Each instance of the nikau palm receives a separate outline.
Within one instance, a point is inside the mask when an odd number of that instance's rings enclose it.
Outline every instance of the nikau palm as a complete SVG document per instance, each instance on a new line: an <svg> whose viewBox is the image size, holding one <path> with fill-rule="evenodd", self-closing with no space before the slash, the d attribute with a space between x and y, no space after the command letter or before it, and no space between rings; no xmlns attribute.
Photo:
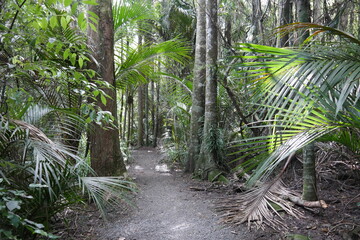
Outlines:
<svg viewBox="0 0 360 240"><path fill-rule="evenodd" d="M266 202L271 201L278 204L276 198L265 198L274 187L268 185L270 181L276 187L279 177L272 181L273 173L284 160L288 159L299 150L315 140L319 141L332 140L347 144L346 137L350 132L356 143L359 139L360 113L359 109L360 85L360 61L359 57L360 49L360 42L350 35L338 30L314 24L299 23L285 26L281 31L292 29L315 29L316 31L310 38L321 32L328 32L341 36L341 42L321 44L309 39L307 47L296 49L271 47L252 44L242 44L237 48L243 53L240 57L247 61L237 66L240 70L241 75L254 79L250 85L253 91L253 101L265 120L249 126L251 128L258 128L265 129L269 133L263 136L245 139L233 144L238 150L234 153L243 155L237 160L248 159L237 169L254 170L247 182L249 187L264 189L263 184L267 181L265 189L269 191L258 191L250 190L249 194L256 199L262 199ZM240 206L244 202L246 207L252 207L252 211L248 212L241 218L232 218L235 222L254 221L262 221L263 215L271 225L277 223L268 217L269 205L246 203L244 199L238 201ZM319 206L325 207L324 203L320 201ZM282 208L292 214L290 209ZM350 148L354 149L353 143Z"/></svg>

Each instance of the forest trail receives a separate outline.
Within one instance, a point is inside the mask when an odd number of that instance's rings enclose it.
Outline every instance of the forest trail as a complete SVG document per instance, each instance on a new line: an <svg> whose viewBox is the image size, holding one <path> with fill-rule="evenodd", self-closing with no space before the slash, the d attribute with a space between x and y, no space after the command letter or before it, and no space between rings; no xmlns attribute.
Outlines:
<svg viewBox="0 0 360 240"><path fill-rule="evenodd" d="M170 172L165 166L160 164L162 157L161 153L152 148L142 148L133 152L134 161L131 165L129 172L130 176L134 179L138 186L140 191L135 198L135 203L137 207L125 216L118 216L102 228L100 235L103 239L116 240L181 240L222 240L245 239L252 239L246 237L246 231L242 233L235 231L230 228L219 223L219 218L216 214L213 209L212 195L206 195L210 193L191 191L190 187L192 180L182 176L182 172Z"/></svg>

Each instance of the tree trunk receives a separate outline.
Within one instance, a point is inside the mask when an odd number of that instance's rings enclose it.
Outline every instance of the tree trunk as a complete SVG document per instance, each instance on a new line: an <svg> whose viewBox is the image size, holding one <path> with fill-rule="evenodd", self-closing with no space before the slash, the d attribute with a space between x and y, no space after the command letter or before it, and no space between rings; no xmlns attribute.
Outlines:
<svg viewBox="0 0 360 240"><path fill-rule="evenodd" d="M196 36L195 56L194 73L193 87L192 100L191 117L190 136L190 141L188 156L188 160L187 165L185 171L190 173L194 172L195 168L195 163L199 157L201 144L200 137L203 129L203 125L205 109L205 90L206 68L205 64L206 58L206 23L205 0L197 0L197 11Z"/></svg>
<svg viewBox="0 0 360 240"><path fill-rule="evenodd" d="M123 115L125 107L123 106L125 106L124 97L125 94L124 94L122 90L121 92L117 92L121 94L120 105L118 109L119 113L118 114L118 120L119 132L119 136L122 137L124 129L123 130L122 123Z"/></svg>
<svg viewBox="0 0 360 240"><path fill-rule="evenodd" d="M310 201L314 201L318 200L317 193L316 175L315 164L315 152L314 147L315 147L314 143L309 143L308 145L303 148L303 192L302 196L303 200Z"/></svg>
<svg viewBox="0 0 360 240"><path fill-rule="evenodd" d="M144 85L144 123L145 141L145 145L148 146L149 146L149 96L148 92L149 84L145 84L147 85Z"/></svg>
<svg viewBox="0 0 360 240"><path fill-rule="evenodd" d="M322 24L323 24L322 18L321 15L322 17L321 8L321 0L314 0L313 11L313 23Z"/></svg>
<svg viewBox="0 0 360 240"><path fill-rule="evenodd" d="M202 172L204 178L208 178L212 175L212 171L216 171L217 167L219 153L217 147L218 136L217 115L217 69L218 47L217 18L217 0L206 0L206 71L205 104L205 113L204 124L203 141L201 147L201 155L196 168Z"/></svg>
<svg viewBox="0 0 360 240"><path fill-rule="evenodd" d="M261 1L259 0L252 0L252 34L249 39L251 43L259 43L259 39L263 38L262 37L263 30L262 23L262 15L263 15L261 7Z"/></svg>
<svg viewBox="0 0 360 240"><path fill-rule="evenodd" d="M137 135L138 133L137 140L137 146L140 147L144 145L144 105L144 85L140 85L138 88L138 122Z"/></svg>
<svg viewBox="0 0 360 240"><path fill-rule="evenodd" d="M297 7L298 21L301 22L311 22L310 15L310 1L308 0L297 0ZM300 35L298 39L299 40L299 44L302 44L309 36L309 31L307 30L305 31L301 31Z"/></svg>
<svg viewBox="0 0 360 240"><path fill-rule="evenodd" d="M290 23L291 19L291 0L280 0L280 5L281 3L280 10L280 26L282 26ZM289 42L289 34L287 33L279 37L279 41L278 46L281 47L286 47L290 45Z"/></svg>
<svg viewBox="0 0 360 240"><path fill-rule="evenodd" d="M152 80L150 87L151 97L150 103L151 101L151 120L152 124L151 126L151 130L148 131L152 131L153 140L152 145L154 147L156 147L155 140L155 110L156 106L155 101L155 84Z"/></svg>
<svg viewBox="0 0 360 240"><path fill-rule="evenodd" d="M112 15L112 6L111 1L99 1L97 6L91 6L89 10L95 13L99 17L99 21L96 32L89 28L89 43L93 51L92 55L96 60L98 64L94 62L91 64L91 68L97 72L99 78L101 78L115 88L108 88L103 90L111 97L107 99L107 104L105 105L98 99L95 103L105 111L110 111L115 118L117 118L116 92L115 87L114 62L114 33ZM106 131L105 128L94 123L92 125L88 135L90 146L91 166L99 176L105 176L123 174L126 170L122 155L120 149L119 132L117 126L117 119L113 122L117 127L108 128Z"/></svg>
<svg viewBox="0 0 360 240"><path fill-rule="evenodd" d="M154 128L154 141L153 146L156 147L157 145L158 136L162 134L158 133L160 132L160 126L161 120L159 107L160 105L160 83L157 83L156 86L156 100L155 113Z"/></svg>

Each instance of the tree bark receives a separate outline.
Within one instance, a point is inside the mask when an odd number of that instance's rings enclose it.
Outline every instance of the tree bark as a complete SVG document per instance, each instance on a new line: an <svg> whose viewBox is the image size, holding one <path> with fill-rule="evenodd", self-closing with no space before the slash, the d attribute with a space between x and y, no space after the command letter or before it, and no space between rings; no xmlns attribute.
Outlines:
<svg viewBox="0 0 360 240"><path fill-rule="evenodd" d="M291 0L280 0L280 5L281 3L280 10L280 26L282 26L290 23L291 19ZM279 37L279 42L278 46L281 47L286 47L290 45L289 40L289 33L287 33Z"/></svg>
<svg viewBox="0 0 360 240"><path fill-rule="evenodd" d="M89 10L95 13L99 17L99 21L96 32L89 28L89 43L93 52L92 54L97 63L93 62L89 65L97 72L99 78L100 78L114 88L107 88L103 90L111 97L107 99L107 104L103 105L99 99L95 102L102 110L111 112L115 119L117 116L116 93L115 86L114 63L114 33L112 15L112 5L110 0L99 1L98 5L89 7ZM115 127L106 129L98 124L93 123L88 135L90 146L91 166L99 176L119 175L123 174L126 170L122 155L120 149L119 132L117 126L117 119L114 120Z"/></svg>
<svg viewBox="0 0 360 240"><path fill-rule="evenodd" d="M298 21L301 22L311 22L310 15L310 1L308 0L297 0L297 7ZM309 36L309 31L307 30L303 31L302 30L298 39L299 40L299 44L302 44Z"/></svg>
<svg viewBox="0 0 360 240"><path fill-rule="evenodd" d="M218 17L217 12L217 0L206 0L206 71L205 104L205 112L204 125L203 140L201 148L201 155L196 168L202 172L203 178L208 178L212 172L217 170L217 166L219 154L217 147L218 136L217 103L217 69L218 47L218 42L217 21Z"/></svg>
<svg viewBox="0 0 360 240"><path fill-rule="evenodd" d="M147 85L144 85L144 123L145 141L145 145L148 146L149 146L149 96L148 92L149 84L145 84Z"/></svg>
<svg viewBox="0 0 360 240"><path fill-rule="evenodd" d="M303 192L302 196L303 200L310 201L316 201L318 200L317 193L316 174L315 165L315 147L314 143L309 143L308 145L303 148Z"/></svg>
<svg viewBox="0 0 360 240"><path fill-rule="evenodd" d="M138 88L138 119L137 138L137 146L140 147L144 145L144 110L145 106L144 95L144 85L140 85Z"/></svg>
<svg viewBox="0 0 360 240"><path fill-rule="evenodd" d="M190 173L194 172L195 168L195 163L199 157L200 151L201 142L200 137L202 132L203 126L204 117L205 109L205 88L206 68L205 64L206 58L206 23L205 0L197 0L197 12L196 35L195 57L194 72L193 88L192 99L191 118L190 135L190 141L188 156L188 160L187 165L185 171Z"/></svg>
<svg viewBox="0 0 360 240"><path fill-rule="evenodd" d="M322 18L321 15L322 17L321 8L322 8L321 5L321 0L314 0L313 11L313 23L322 24L323 24Z"/></svg>

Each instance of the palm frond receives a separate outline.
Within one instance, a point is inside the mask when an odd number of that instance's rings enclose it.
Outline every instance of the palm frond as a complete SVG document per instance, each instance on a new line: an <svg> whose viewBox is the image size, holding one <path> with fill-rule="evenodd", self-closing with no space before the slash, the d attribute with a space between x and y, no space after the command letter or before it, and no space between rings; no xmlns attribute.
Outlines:
<svg viewBox="0 0 360 240"><path fill-rule="evenodd" d="M294 208L292 203L285 199L290 196L297 196L297 194L287 189L284 185L282 181L277 180L266 183L251 189L241 194L237 195L234 199L223 201L217 210L223 213L221 217L224 222L231 223L238 225L247 222L249 229L253 223L259 228L263 228L263 224L266 224L276 229L282 228L286 228L286 225L282 224L282 218L278 211L284 211L294 217L297 218L303 217L302 213Z"/></svg>
<svg viewBox="0 0 360 240"><path fill-rule="evenodd" d="M248 62L239 64L239 76L253 79L250 83L254 97L254 105L262 111L264 120L249 126L265 129L266 135L254 138L243 139L233 146L239 149L236 154L240 154L242 158L247 159L239 168L249 170L256 168L247 182L254 189L241 196L238 203L247 205L247 209L244 210L240 222L246 219L250 222L255 219L260 223L265 219L272 222L271 215L267 210L266 195L278 189L276 179L268 183L270 178L281 162L312 141L319 139L329 139L342 141L347 144L354 137L354 144L358 146L359 110L359 96L360 62L358 58L360 51L360 42L344 32L317 25L300 23L287 25L279 30L315 28L318 32L323 31L336 33L348 41L326 45L318 45L314 43L309 47L304 49L294 49L276 48L251 44L242 44L239 48L242 52L241 58ZM245 202L250 196L254 204ZM357 134L350 134L349 129L353 129ZM260 183L265 185L258 188Z"/></svg>
<svg viewBox="0 0 360 240"><path fill-rule="evenodd" d="M293 23L282 26L278 28L278 33L280 34L284 34L293 32L296 30L312 30L316 31L305 41L307 41L311 40L314 37L321 33L329 33L333 35L337 35L349 41L359 45L360 41L349 33L342 31L338 29L313 23L309 23L297 22L298 23Z"/></svg>
<svg viewBox="0 0 360 240"><path fill-rule="evenodd" d="M141 46L135 49L128 51L126 58L123 62L116 62L117 67L116 70L117 87L123 88L130 84L136 84L140 82L146 82L148 81L147 77L151 76L157 69L157 65L160 61L164 67L170 64L170 62L177 62L181 64L185 63L189 57L188 54L190 50L188 46L182 41L175 39L164 42L158 44L154 44L149 46ZM118 56L118 60L122 58Z"/></svg>
<svg viewBox="0 0 360 240"><path fill-rule="evenodd" d="M145 2L140 2L126 3L126 1L116 1L113 5L113 15L115 35L115 43L126 33L126 28L139 22L139 21L143 22L146 20L154 19L154 16L149 9Z"/></svg>
<svg viewBox="0 0 360 240"><path fill-rule="evenodd" d="M128 192L133 192L137 191L136 185L132 182L128 181L121 177L81 177L80 181L83 188L83 192L87 193L91 199L93 199L104 216L106 216L106 209L110 207L116 207L120 205L124 202L131 205L131 201L127 198Z"/></svg>

